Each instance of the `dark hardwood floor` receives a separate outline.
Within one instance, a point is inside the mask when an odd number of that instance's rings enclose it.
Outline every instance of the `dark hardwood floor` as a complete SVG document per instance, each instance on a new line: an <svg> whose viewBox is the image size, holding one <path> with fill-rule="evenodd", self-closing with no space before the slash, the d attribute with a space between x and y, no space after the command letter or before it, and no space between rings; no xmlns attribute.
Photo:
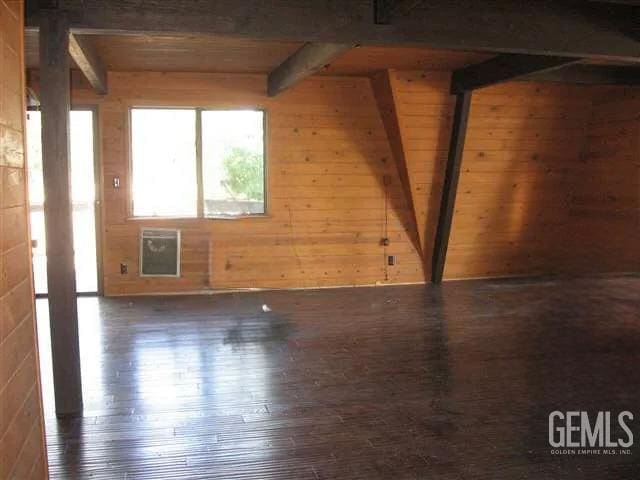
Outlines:
<svg viewBox="0 0 640 480"><path fill-rule="evenodd" d="M83 418L60 421L53 416L50 358L42 353L48 449L51 478L150 479L168 478L265 479L588 479L640 478L639 446L631 446L629 455L554 455L548 442L548 418L550 411L633 411L632 430L640 443L640 278L630 276L573 280L556 279L450 282L438 287L413 286L221 294L209 296L79 299L82 370L85 409ZM48 348L46 301L38 300L41 350Z"/></svg>

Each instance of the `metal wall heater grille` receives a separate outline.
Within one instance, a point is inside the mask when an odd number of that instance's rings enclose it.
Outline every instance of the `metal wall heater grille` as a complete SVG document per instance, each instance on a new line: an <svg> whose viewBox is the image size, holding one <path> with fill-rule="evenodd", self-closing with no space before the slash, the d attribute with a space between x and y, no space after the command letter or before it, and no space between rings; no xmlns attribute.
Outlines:
<svg viewBox="0 0 640 480"><path fill-rule="evenodd" d="M181 239L180 230L174 229L148 229L142 228L140 238L140 276L153 276L176 277L180 277L180 261Z"/></svg>

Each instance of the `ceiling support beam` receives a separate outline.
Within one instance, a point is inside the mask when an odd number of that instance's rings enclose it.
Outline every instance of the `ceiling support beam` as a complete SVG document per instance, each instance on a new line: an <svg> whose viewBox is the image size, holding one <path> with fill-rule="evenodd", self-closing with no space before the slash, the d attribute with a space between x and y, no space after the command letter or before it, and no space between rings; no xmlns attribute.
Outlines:
<svg viewBox="0 0 640 480"><path fill-rule="evenodd" d="M79 68L97 93L104 94L108 92L106 68L94 48L90 39L70 32L69 37L69 53Z"/></svg>
<svg viewBox="0 0 640 480"><path fill-rule="evenodd" d="M528 74L552 71L580 61L580 59L563 57L530 55L504 54L476 65L472 65L453 72L451 83L451 92L455 94L517 79Z"/></svg>
<svg viewBox="0 0 640 480"><path fill-rule="evenodd" d="M41 14L40 37L40 83L42 134L42 152L45 201L44 209L45 219L49 313L56 415L61 416L72 416L82 414L82 395L80 365L72 221L69 132L70 92L69 32L66 14L56 10L43 10Z"/></svg>
<svg viewBox="0 0 640 480"><path fill-rule="evenodd" d="M289 88L303 79L319 70L346 51L354 47L354 44L326 43L306 43L269 74L267 91L269 96L274 96Z"/></svg>
<svg viewBox="0 0 640 480"><path fill-rule="evenodd" d="M593 85L618 85L629 86L640 85L640 67L628 66L610 66L588 65L573 65L564 68L546 72L529 75L520 78L520 80L530 81L561 82L576 84Z"/></svg>
<svg viewBox="0 0 640 480"><path fill-rule="evenodd" d="M379 25L383 25L390 24L391 22L393 2L395 0L374 0L374 22Z"/></svg>
<svg viewBox="0 0 640 480"><path fill-rule="evenodd" d="M442 281L452 222L462 159L470 108L472 92L467 90L457 94L448 157L440 206L439 216L433 251L432 266L432 282L438 285Z"/></svg>
<svg viewBox="0 0 640 480"><path fill-rule="evenodd" d="M589 0L589 1L597 3L606 3L624 5L636 6L640 6L640 0Z"/></svg>
<svg viewBox="0 0 640 480"><path fill-rule="evenodd" d="M424 0L374 0L374 20L376 24L383 25L392 23L393 18L408 14L415 8L424 2Z"/></svg>
<svg viewBox="0 0 640 480"><path fill-rule="evenodd" d="M225 35L258 39L327 43L404 45L417 47L505 53L549 55L614 60L640 63L640 40L628 34L636 20L625 11L619 12L617 8L604 10L592 2L545 0L497 0L489 2L482 0L426 0L409 15L394 16L392 26L376 25L372 18L373 0L318 0L314 1L284 0L269 2L262 0L220 0L215 2L178 0L169 2L165 0L86 0L80 1L60 0L60 8L68 10L72 32L82 34L192 34ZM38 28L38 0L27 0L27 28Z"/></svg>

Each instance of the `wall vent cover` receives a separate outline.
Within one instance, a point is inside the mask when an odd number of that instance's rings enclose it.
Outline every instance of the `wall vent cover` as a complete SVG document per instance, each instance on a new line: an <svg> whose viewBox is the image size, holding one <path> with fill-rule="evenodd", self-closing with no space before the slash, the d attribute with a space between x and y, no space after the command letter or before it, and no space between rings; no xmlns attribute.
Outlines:
<svg viewBox="0 0 640 480"><path fill-rule="evenodd" d="M180 277L180 261L181 239L180 230L174 229L164 229L156 228L152 229L142 228L140 238L140 276L155 276L176 277Z"/></svg>

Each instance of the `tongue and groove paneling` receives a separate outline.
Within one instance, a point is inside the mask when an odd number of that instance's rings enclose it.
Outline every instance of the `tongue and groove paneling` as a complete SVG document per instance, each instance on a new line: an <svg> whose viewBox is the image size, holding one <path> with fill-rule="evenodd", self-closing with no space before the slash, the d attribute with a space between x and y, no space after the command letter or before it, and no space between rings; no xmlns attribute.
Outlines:
<svg viewBox="0 0 640 480"><path fill-rule="evenodd" d="M581 167L591 109L592 88L562 84L521 82L511 82L474 91L444 279L541 274L568 271L575 260L575 253L567 248L567 240L572 234L571 197L582 177ZM397 129L396 140L407 168L412 201L419 231L426 267L430 268L450 132L454 99L450 94L450 73L431 71L389 71L389 82L394 98Z"/></svg>
<svg viewBox="0 0 640 480"><path fill-rule="evenodd" d="M425 242L423 228L418 228L418 220L407 159L405 151L405 142L402 135L402 129L400 125L400 119L397 109L397 102L394 85L394 75L387 69L372 76L371 81L375 97L395 164L402 190L409 213L406 228L414 245L422 258L424 259L424 253L423 246Z"/></svg>
<svg viewBox="0 0 640 480"><path fill-rule="evenodd" d="M23 1L0 0L0 97L0 479L42 479L47 477L47 463L45 451L33 296L26 184L28 180L24 150L24 127L23 26Z"/></svg>
<svg viewBox="0 0 640 480"><path fill-rule="evenodd" d="M575 183L571 193L570 217L572 232L567 250L571 271L588 273L613 272L640 272L640 88L600 87L594 92L592 113L589 120L588 135L581 160L579 182Z"/></svg>
<svg viewBox="0 0 640 480"><path fill-rule="evenodd" d="M441 181L446 159L449 140L453 100L449 93L450 72L411 72L388 70L377 74L372 80L389 140L399 172L406 171L406 176L399 174L408 203L412 209L426 273L431 271L431 258L441 193Z"/></svg>

